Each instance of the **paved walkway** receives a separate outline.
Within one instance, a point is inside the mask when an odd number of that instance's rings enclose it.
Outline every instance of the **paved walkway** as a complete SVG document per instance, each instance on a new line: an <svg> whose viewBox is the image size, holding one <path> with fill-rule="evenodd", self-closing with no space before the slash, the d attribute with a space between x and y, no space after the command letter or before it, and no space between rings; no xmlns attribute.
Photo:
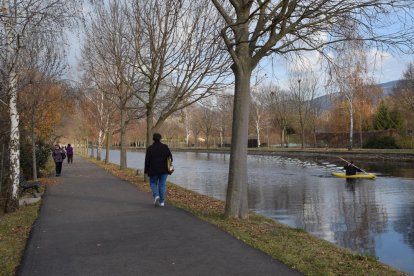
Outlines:
<svg viewBox="0 0 414 276"><path fill-rule="evenodd" d="M19 270L17 275L179 275L299 275L298 273L263 253L248 246L217 228L196 218L187 212L168 205L168 199L165 208L154 208L150 195L138 190L134 186L111 175L101 168L75 155L74 164L69 165L64 162L60 184L47 189L39 217L36 222Z"/></svg>

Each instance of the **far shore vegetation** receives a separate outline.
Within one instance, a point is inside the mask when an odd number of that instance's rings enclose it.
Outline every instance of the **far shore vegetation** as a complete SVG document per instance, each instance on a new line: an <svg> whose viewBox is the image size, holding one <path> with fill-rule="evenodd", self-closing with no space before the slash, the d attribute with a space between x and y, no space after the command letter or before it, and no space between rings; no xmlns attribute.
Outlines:
<svg viewBox="0 0 414 276"><path fill-rule="evenodd" d="M408 275L378 261L375 256L366 255L355 253L313 236L300 229L292 228L254 213L249 213L249 219L224 219L224 202L182 188L172 183L168 183L167 196L167 203L187 211L199 218L217 226L247 244L264 252L306 275ZM118 165L106 163L92 159L92 161L114 175L133 184L143 191L150 193L149 184L144 182L142 174L138 176L136 171L132 169L120 170Z"/></svg>

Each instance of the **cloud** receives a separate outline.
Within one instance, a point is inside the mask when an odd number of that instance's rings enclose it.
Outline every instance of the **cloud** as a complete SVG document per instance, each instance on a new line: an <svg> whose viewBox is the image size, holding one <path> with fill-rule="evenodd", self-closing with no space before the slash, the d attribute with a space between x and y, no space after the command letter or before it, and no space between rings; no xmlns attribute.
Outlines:
<svg viewBox="0 0 414 276"><path fill-rule="evenodd" d="M371 50L368 54L367 58L368 62L368 69L378 83L383 83L391 81L400 79L404 72L408 63L414 61L414 55L408 55L394 56L390 53L377 50Z"/></svg>

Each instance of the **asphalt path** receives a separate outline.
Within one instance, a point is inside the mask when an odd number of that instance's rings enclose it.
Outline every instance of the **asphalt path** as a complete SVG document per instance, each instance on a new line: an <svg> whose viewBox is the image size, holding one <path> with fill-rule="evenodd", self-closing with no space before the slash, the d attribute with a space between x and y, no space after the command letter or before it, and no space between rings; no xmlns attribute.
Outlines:
<svg viewBox="0 0 414 276"><path fill-rule="evenodd" d="M48 188L45 194L39 216L33 228L17 275L201 275L300 275L299 273L262 252L252 248L214 226L198 219L186 211L168 205L168 197L166 201L166 207L154 207L151 196L128 183L115 177L96 165L75 155L73 164L64 163L59 184Z"/></svg>

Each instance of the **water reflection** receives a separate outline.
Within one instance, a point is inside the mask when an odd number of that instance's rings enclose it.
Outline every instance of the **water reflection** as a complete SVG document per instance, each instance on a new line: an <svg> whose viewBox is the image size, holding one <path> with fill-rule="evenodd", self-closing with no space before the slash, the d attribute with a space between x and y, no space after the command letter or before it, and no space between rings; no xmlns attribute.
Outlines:
<svg viewBox="0 0 414 276"><path fill-rule="evenodd" d="M291 226L301 228L314 235L355 251L376 256L382 261L414 275L414 180L400 177L379 177L375 180L359 179L352 181L331 177L331 171L337 169L337 165L326 161L304 161L293 158L284 158L276 156L248 156L249 205L252 210ZM224 200L226 192L229 156L225 154L187 153L174 153L174 163L176 170L169 180L184 187L219 199ZM144 153L130 151L127 155L129 166L143 170ZM119 152L110 152L110 162L119 163ZM372 172L383 173L379 170Z"/></svg>

